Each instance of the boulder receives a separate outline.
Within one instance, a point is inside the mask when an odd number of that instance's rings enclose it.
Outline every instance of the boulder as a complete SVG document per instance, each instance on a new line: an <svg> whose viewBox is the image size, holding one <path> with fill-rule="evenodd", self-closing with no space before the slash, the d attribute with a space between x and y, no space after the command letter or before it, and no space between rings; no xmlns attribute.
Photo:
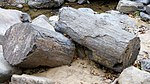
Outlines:
<svg viewBox="0 0 150 84"><path fill-rule="evenodd" d="M147 14L143 12L140 12L140 16L142 20L149 21L150 19L150 15Z"/></svg>
<svg viewBox="0 0 150 84"><path fill-rule="evenodd" d="M124 70L123 71L120 75L118 79L118 83L121 84L150 84L150 73L144 71L138 70L140 69L133 67L135 66L130 66L132 67L127 68Z"/></svg>
<svg viewBox="0 0 150 84"><path fill-rule="evenodd" d="M33 8L53 8L60 7L64 2L64 0L29 0L28 5Z"/></svg>
<svg viewBox="0 0 150 84"><path fill-rule="evenodd" d="M146 11L150 16L150 4L146 6Z"/></svg>
<svg viewBox="0 0 150 84"><path fill-rule="evenodd" d="M11 78L11 83L9 84L56 84L56 83L47 78L43 77L39 77L30 75L22 74L24 75L13 75Z"/></svg>
<svg viewBox="0 0 150 84"><path fill-rule="evenodd" d="M0 35L4 36L3 35L5 34L6 30L10 28L10 26L15 25L13 24L19 23L23 21L28 20L30 16L26 15L27 14L17 10L4 9L0 8L0 26L1 24L0 29ZM23 15L25 16L22 16Z"/></svg>
<svg viewBox="0 0 150 84"><path fill-rule="evenodd" d="M136 1L124 0L120 0L118 4L116 9L121 12L126 13L131 13L137 11L139 7L140 9L142 9L140 8L145 6L141 3L135 2Z"/></svg>
<svg viewBox="0 0 150 84"><path fill-rule="evenodd" d="M0 8L0 26L1 24L0 29L0 35L4 35L7 29L11 27L9 26L11 26L17 23L20 23L21 21L20 17L21 17L22 12L21 11L13 10L8 10Z"/></svg>
<svg viewBox="0 0 150 84"><path fill-rule="evenodd" d="M150 4L150 0L136 0L134 1L140 2L146 4Z"/></svg>
<svg viewBox="0 0 150 84"><path fill-rule="evenodd" d="M10 79L13 74L21 74L21 70L17 69L19 68L13 67L9 64L7 62L4 58L3 55L2 47L0 44L0 83L6 82L6 81Z"/></svg>
<svg viewBox="0 0 150 84"><path fill-rule="evenodd" d="M73 58L75 49L74 45L71 40L70 40L61 34L53 31L42 28L38 26L33 25L29 23L19 23L14 25L5 33L4 40L3 48L4 54L5 59L12 65L21 67L26 68L32 68L40 66L45 66L54 67L63 65L72 63Z"/></svg>
<svg viewBox="0 0 150 84"><path fill-rule="evenodd" d="M94 61L111 69L118 72L122 71L123 69L133 64L136 59L140 49L140 39L133 34L128 32L127 29L128 28L136 28L136 27L133 20L131 20L131 18L126 15L109 13L95 14L87 14L73 8L67 7L65 7L60 10L59 20L57 24L55 25L57 26L56 29L63 33L67 34L68 35L76 42L83 46L88 48L91 51L87 52L89 53L89 58Z"/></svg>
<svg viewBox="0 0 150 84"><path fill-rule="evenodd" d="M46 29L53 31L55 31L54 28L50 23L48 18L44 15L41 15L37 17L32 21L32 24Z"/></svg>

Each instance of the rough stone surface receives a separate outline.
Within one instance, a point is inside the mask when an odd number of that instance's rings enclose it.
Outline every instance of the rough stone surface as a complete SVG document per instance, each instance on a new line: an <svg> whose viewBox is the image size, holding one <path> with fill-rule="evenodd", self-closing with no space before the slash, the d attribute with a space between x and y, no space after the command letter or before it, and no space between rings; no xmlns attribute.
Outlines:
<svg viewBox="0 0 150 84"><path fill-rule="evenodd" d="M146 11L150 16L150 4L146 6Z"/></svg>
<svg viewBox="0 0 150 84"><path fill-rule="evenodd" d="M4 58L3 55L2 47L0 44L0 83L6 82L6 81L10 79L13 74L19 74L22 72L20 70L14 67L13 67L9 64L7 62Z"/></svg>
<svg viewBox="0 0 150 84"><path fill-rule="evenodd" d="M0 35L0 45L2 45L4 40L3 35Z"/></svg>
<svg viewBox="0 0 150 84"><path fill-rule="evenodd" d="M90 13L92 14L97 13L90 8L80 8L77 10L79 10L85 13Z"/></svg>
<svg viewBox="0 0 150 84"><path fill-rule="evenodd" d="M132 66L124 70L123 71L121 74L118 79L118 83L121 84L150 84L150 73L144 71L138 70L140 69L133 67L135 66Z"/></svg>
<svg viewBox="0 0 150 84"><path fill-rule="evenodd" d="M65 1L72 2L76 2L78 0L67 0Z"/></svg>
<svg viewBox="0 0 150 84"><path fill-rule="evenodd" d="M51 26L52 24L54 28L55 27L55 23L57 23L59 19L59 16L55 15L50 17L49 16L49 20L51 24Z"/></svg>
<svg viewBox="0 0 150 84"><path fill-rule="evenodd" d="M37 17L32 21L33 26L34 25L36 25L43 28L53 31L55 31L54 28L49 22L48 18L44 15L41 15Z"/></svg>
<svg viewBox="0 0 150 84"><path fill-rule="evenodd" d="M140 61L141 65L141 68L146 71L150 72L150 59L144 59Z"/></svg>
<svg viewBox="0 0 150 84"><path fill-rule="evenodd" d="M67 38L62 35L62 34L52 31L36 26L29 23L20 23L14 25L8 30L7 31L4 38L5 38L3 47L4 55L5 59L12 65L27 68L32 68L40 66L45 66L54 67L71 63L74 55L74 52L75 48L73 43Z"/></svg>
<svg viewBox="0 0 150 84"><path fill-rule="evenodd" d="M150 15L147 14L143 12L140 12L140 16L142 20L146 20L146 21L150 20Z"/></svg>
<svg viewBox="0 0 150 84"><path fill-rule="evenodd" d="M21 11L13 10L8 10L0 8L0 26L1 24L0 29L0 35L4 35L7 29L11 27L9 26L11 26L22 21L21 20L20 18L22 13Z"/></svg>
<svg viewBox="0 0 150 84"><path fill-rule="evenodd" d="M131 13L137 11L139 7L143 7L145 6L141 3L135 2L136 1L124 0L120 0L118 4L116 9L121 12L126 13Z"/></svg>
<svg viewBox="0 0 150 84"><path fill-rule="evenodd" d="M24 75L13 75L11 78L11 83L9 84L56 84L56 83L51 81L50 79L43 77L39 77L28 75L22 74Z"/></svg>
<svg viewBox="0 0 150 84"><path fill-rule="evenodd" d="M119 14L101 13L103 14L86 14L75 9L69 7L65 7L60 10L60 15L59 20L57 24L57 28L56 29L68 35L76 42L86 47L90 50L89 53L89 58L107 67L119 72L125 68L133 64L135 60L136 59L140 49L140 42L139 38L134 36L133 34L126 31L125 32L126 28L133 28L137 26L133 26L134 23L128 16Z"/></svg>
<svg viewBox="0 0 150 84"><path fill-rule="evenodd" d="M78 0L78 2L76 3L81 4L88 3L89 4L90 3L89 0Z"/></svg>
<svg viewBox="0 0 150 84"><path fill-rule="evenodd" d="M135 1L140 2L146 4L150 4L150 0L137 0Z"/></svg>
<svg viewBox="0 0 150 84"><path fill-rule="evenodd" d="M29 6L35 8L51 8L60 7L64 2L64 0L30 0L28 3Z"/></svg>

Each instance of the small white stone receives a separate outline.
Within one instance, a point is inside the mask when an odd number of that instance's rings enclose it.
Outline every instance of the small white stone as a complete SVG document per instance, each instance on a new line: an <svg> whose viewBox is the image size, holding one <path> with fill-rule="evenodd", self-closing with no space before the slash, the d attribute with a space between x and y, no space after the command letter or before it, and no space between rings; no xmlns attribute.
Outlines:
<svg viewBox="0 0 150 84"><path fill-rule="evenodd" d="M18 4L17 7L19 8L23 8L23 5L22 4Z"/></svg>

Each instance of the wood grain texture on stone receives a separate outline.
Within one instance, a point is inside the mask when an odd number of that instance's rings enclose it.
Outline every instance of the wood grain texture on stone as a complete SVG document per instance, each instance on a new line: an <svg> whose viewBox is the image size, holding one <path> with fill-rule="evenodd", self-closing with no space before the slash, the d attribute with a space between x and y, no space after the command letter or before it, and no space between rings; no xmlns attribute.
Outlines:
<svg viewBox="0 0 150 84"><path fill-rule="evenodd" d="M131 26L134 24L133 21L129 20L129 17L125 15L109 13L95 14L89 14L81 12L78 10L69 7L65 7L60 10L59 19L58 23L55 25L57 25L56 29L59 31L68 35L76 42L86 47L90 50L91 54L89 54L89 58L102 65L118 72L120 72L125 68L133 64L136 59L140 49L140 39L133 34L126 31L127 29L125 28L133 28L136 26Z"/></svg>
<svg viewBox="0 0 150 84"><path fill-rule="evenodd" d="M29 23L19 23L14 25L10 28L10 29L6 31L4 38L4 42L3 49L5 59L12 65L27 68L32 68L40 66L45 66L54 67L71 63L74 55L75 47L73 42L61 34L57 32L52 31L36 26Z"/></svg>

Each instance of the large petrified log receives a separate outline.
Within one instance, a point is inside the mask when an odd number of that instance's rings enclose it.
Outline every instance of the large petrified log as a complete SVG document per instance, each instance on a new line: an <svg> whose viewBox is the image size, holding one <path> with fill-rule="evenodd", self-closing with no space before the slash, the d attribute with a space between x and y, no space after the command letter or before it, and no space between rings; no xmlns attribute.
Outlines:
<svg viewBox="0 0 150 84"><path fill-rule="evenodd" d="M74 55L75 47L73 43L67 38L61 34L57 32L52 31L36 26L29 23L20 23L13 25L10 29L6 31L4 38L3 50L5 59L12 65L27 68L33 68L39 66L46 66L53 67L62 65L66 64L70 64L72 60Z"/></svg>
<svg viewBox="0 0 150 84"><path fill-rule="evenodd" d="M68 35L76 42L86 47L90 50L89 58L101 64L118 72L122 71L125 68L133 64L136 59L140 49L140 42L139 37L137 37L133 34L126 31L129 28L137 27L134 24L134 22L130 20L128 16L119 14L120 13L115 13L115 12L111 14L112 13L93 14L89 14L81 12L78 10L69 7L65 7L60 10L59 19L56 29L59 31Z"/></svg>

